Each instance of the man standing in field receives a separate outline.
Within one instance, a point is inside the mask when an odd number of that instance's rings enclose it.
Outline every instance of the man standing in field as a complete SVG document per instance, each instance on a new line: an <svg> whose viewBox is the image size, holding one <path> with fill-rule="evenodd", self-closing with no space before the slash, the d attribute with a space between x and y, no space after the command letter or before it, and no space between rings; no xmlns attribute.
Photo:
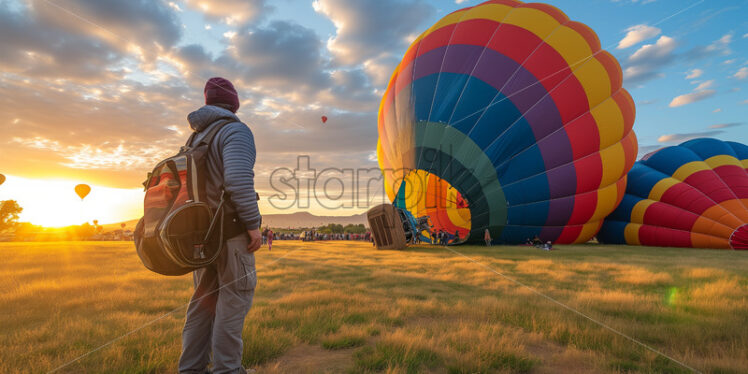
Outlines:
<svg viewBox="0 0 748 374"><path fill-rule="evenodd" d="M254 188L254 167L256 152L252 131L235 116L240 104L237 93L231 82L222 78L211 78L206 84L204 91L206 105L188 115L188 121L196 134L193 144L199 141L212 127L227 122L214 137L207 160L209 174L206 186L208 201L213 207L217 206L222 194L227 197L224 222L224 246L217 260L209 266L193 272L195 290L188 308L182 338L182 352L179 362L179 373L198 373L231 374L247 372L241 362L243 349L242 332L245 318L251 307L257 281L254 254L262 245L260 229L261 219ZM212 371L207 370L212 352Z"/></svg>

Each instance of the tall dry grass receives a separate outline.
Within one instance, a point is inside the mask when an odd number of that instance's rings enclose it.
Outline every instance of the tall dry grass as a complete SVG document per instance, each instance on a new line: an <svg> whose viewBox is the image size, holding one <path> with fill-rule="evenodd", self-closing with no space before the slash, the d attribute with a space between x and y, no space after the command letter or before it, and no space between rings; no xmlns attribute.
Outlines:
<svg viewBox="0 0 748 374"><path fill-rule="evenodd" d="M254 306L244 327L245 364L269 373L495 373L554 373L604 372L680 373L687 370L455 254L438 247L419 246L403 251L376 251L365 243L307 243L278 241L272 252L262 251L257 256L259 280ZM128 243L63 243L0 244L0 340L0 373L44 373L175 310L170 315L85 357L60 371L66 373L170 373L176 370L185 305L191 293L191 277L164 277L145 271ZM550 253L525 247L460 247L459 251L602 322L706 373L740 373L748 366L748 253L697 250L599 246L566 246Z"/></svg>

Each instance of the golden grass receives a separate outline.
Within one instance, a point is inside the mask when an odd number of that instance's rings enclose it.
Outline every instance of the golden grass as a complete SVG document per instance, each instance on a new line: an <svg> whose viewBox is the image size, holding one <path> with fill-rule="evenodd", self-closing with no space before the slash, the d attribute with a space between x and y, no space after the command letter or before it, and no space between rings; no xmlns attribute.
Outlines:
<svg viewBox="0 0 748 374"><path fill-rule="evenodd" d="M725 272L719 269L711 268L692 268L684 271L684 275L687 277L697 279L714 278L719 277L723 277L727 274Z"/></svg>
<svg viewBox="0 0 748 374"><path fill-rule="evenodd" d="M554 373L605 372L679 373L687 370L443 248L423 246L401 251L376 251L367 243L309 243L277 241L272 252L262 251L257 256L259 283L254 306L244 327L245 365L259 368L261 373ZM185 308L191 293L191 277L161 277L142 268L130 243L0 243L0 269L0 373L32 373L48 371L160 317L165 317L63 369L61 373L175 373ZM560 247L559 251L546 252L524 247L456 247L459 251L602 322L704 372L737 373L748 367L748 253L721 251L581 245Z"/></svg>
<svg viewBox="0 0 748 374"><path fill-rule="evenodd" d="M619 271L616 277L617 282L635 285L658 285L671 283L673 280L670 274L663 272L654 272L638 267L625 267Z"/></svg>

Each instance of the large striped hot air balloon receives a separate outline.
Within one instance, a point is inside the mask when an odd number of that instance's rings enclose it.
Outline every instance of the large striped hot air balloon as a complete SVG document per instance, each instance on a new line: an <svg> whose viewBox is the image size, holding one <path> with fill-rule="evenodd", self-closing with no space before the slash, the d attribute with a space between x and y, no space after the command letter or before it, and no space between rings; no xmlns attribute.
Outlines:
<svg viewBox="0 0 748 374"><path fill-rule="evenodd" d="M628 185L622 203L606 220L598 236L601 242L610 243L657 246L748 249L748 146L738 143L703 138L689 141L677 146L664 148L646 156L635 164L628 176Z"/></svg>
<svg viewBox="0 0 748 374"><path fill-rule="evenodd" d="M635 113L634 101L622 86L622 70L614 57L602 50L596 34L585 25L572 21L558 9L549 5L506 0L494 0L451 13L439 21L415 40L394 72L380 106L378 122L378 160L385 177L385 188L390 200L419 217L429 215L436 229L459 234L461 239L481 240L487 227L495 243L519 243L535 236L559 243L584 243L597 233L604 218L617 206L624 193L627 173L636 159L637 143L632 129Z"/></svg>

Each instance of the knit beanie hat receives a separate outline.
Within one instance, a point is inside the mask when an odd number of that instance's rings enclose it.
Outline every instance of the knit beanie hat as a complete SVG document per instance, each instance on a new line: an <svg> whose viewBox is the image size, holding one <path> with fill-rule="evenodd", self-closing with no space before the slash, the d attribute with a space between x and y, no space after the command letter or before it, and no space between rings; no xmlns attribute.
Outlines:
<svg viewBox="0 0 748 374"><path fill-rule="evenodd" d="M237 93L233 85L229 80L219 77L213 77L208 80L204 88L205 102L206 105L214 105L223 107L235 113L239 109L240 105Z"/></svg>

